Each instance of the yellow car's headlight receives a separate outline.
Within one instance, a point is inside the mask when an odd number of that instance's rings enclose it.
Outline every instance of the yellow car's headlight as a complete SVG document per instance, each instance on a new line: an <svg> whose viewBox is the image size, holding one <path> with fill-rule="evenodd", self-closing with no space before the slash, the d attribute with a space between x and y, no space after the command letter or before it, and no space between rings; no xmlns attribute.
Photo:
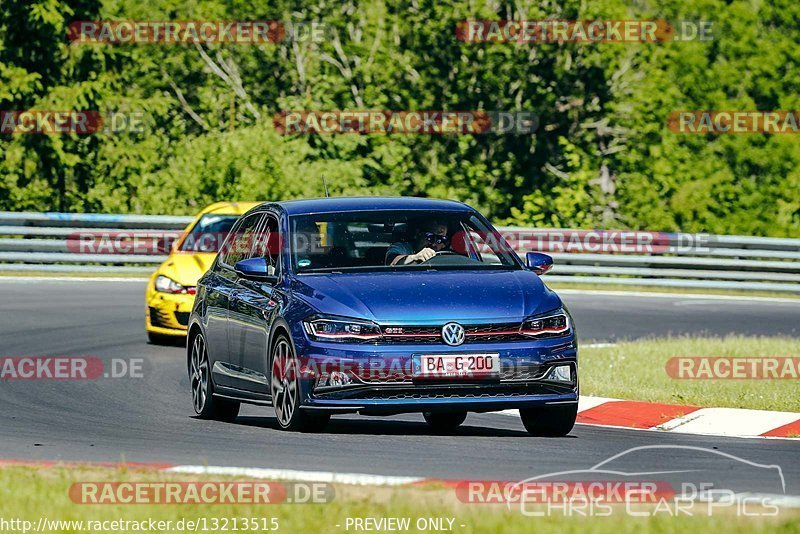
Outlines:
<svg viewBox="0 0 800 534"><path fill-rule="evenodd" d="M196 288L191 286L187 287L180 284L166 276L160 275L155 278L155 287L156 291L165 293L176 294L195 294Z"/></svg>

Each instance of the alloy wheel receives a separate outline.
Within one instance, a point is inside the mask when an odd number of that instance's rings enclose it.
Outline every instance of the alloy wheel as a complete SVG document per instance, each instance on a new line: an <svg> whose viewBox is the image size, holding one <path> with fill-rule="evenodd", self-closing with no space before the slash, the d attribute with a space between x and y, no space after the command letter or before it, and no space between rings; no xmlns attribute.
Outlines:
<svg viewBox="0 0 800 534"><path fill-rule="evenodd" d="M191 365L191 386L194 410L197 414L201 414L205 406L208 395L208 380L209 376L208 369L208 356L205 341L202 334L198 334L194 339L192 350Z"/></svg>
<svg viewBox="0 0 800 534"><path fill-rule="evenodd" d="M285 428L290 426L297 404L297 394L298 386L296 361L292 354L291 348L287 340L282 338L276 343L273 354L273 360L271 378L271 392L276 416L281 427Z"/></svg>

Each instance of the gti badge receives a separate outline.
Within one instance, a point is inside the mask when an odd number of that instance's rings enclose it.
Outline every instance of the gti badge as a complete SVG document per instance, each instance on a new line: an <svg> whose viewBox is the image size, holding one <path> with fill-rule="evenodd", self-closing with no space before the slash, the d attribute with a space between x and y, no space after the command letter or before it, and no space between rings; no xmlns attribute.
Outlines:
<svg viewBox="0 0 800 534"><path fill-rule="evenodd" d="M442 337L446 344L453 346L461 345L465 339L465 330L460 324L452 322L442 326Z"/></svg>

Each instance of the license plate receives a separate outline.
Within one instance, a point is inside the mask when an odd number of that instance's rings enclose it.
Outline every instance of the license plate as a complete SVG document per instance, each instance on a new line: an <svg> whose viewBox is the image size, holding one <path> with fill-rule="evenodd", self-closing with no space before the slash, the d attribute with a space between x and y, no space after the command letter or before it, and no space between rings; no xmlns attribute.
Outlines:
<svg viewBox="0 0 800 534"><path fill-rule="evenodd" d="M420 355L418 361L415 357L414 375L418 378L484 378L497 376L500 371L499 354L441 354L437 355Z"/></svg>

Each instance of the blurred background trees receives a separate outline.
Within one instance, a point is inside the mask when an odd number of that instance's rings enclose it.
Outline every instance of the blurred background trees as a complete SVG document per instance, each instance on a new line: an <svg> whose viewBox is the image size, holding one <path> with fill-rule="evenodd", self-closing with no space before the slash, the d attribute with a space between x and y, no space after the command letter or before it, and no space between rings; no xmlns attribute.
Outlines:
<svg viewBox="0 0 800 534"><path fill-rule="evenodd" d="M0 209L189 214L218 199L269 200L321 195L321 175L326 175L332 195L393 194L454 198L474 205L494 221L528 226L676 230L800 237L800 139L791 135L678 135L666 129L666 118L672 110L799 110L800 4L794 1L666 0L627 0L481 2L421 0L309 0L261 2L254 0L1 0L0 5L0 110L67 109L143 114L144 130L86 136L0 135ZM540 126L534 135L340 135L282 136L275 131L271 117L283 109L493 110L535 112ZM454 28L463 19L652 19L712 21L713 41L658 43L477 44L457 41ZM81 45L68 42L67 25L74 20L277 20L324 24L325 39L258 45Z"/></svg>

